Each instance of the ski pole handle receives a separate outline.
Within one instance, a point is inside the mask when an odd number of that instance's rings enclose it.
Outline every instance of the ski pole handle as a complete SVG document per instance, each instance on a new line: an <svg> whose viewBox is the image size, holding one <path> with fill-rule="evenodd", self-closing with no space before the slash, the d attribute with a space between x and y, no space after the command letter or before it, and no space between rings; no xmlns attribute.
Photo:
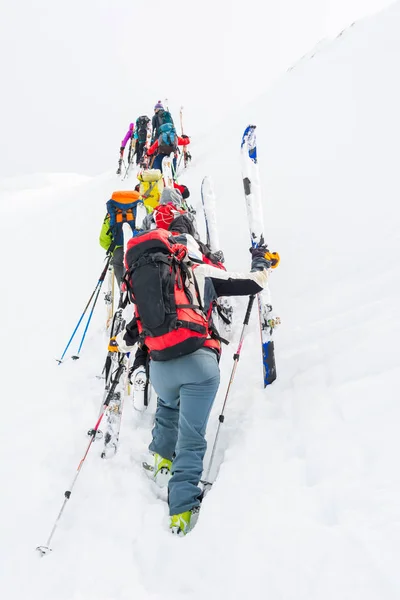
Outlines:
<svg viewBox="0 0 400 600"><path fill-rule="evenodd" d="M103 282L105 278L109 265L111 258L111 254L106 253L106 263L104 268L99 278L98 283Z"/></svg>
<svg viewBox="0 0 400 600"><path fill-rule="evenodd" d="M250 296L248 305L247 309L243 323L244 325L248 325L251 312L254 303L255 297L255 295L251 295L253 296Z"/></svg>

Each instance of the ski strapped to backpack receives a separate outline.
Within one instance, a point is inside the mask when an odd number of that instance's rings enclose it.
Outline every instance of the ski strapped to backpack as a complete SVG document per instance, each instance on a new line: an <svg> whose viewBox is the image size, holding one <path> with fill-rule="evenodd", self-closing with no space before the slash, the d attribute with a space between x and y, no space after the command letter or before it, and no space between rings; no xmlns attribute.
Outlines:
<svg viewBox="0 0 400 600"><path fill-rule="evenodd" d="M127 270L126 281L135 310L138 333L138 338L143 340L147 347L153 360L164 361L191 353L204 346L219 349L220 341L209 322L211 309L206 313L201 304L200 294L194 274L193 263L188 259L186 246L177 243L171 233L165 230L158 229L145 232L129 240L125 260Z"/></svg>

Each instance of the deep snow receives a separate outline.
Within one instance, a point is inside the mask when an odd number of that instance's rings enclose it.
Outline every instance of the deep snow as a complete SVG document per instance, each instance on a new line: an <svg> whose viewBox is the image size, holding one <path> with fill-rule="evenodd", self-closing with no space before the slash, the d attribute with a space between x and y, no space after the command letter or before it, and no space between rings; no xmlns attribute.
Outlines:
<svg viewBox="0 0 400 600"><path fill-rule="evenodd" d="M1 452L1 579L5 597L10 600L86 600L240 598L283 600L397 600L400 593L398 562L400 543L399 411L397 386L400 370L397 342L400 328L397 305L400 291L397 160L398 156L400 90L397 80L400 31L400 4L379 15L356 25L284 76L270 93L221 126L218 147L208 139L193 145L194 164L181 179L190 186L200 222L200 182L206 173L214 178L221 240L229 269L249 268L248 233L240 172L239 145L243 128L250 121L257 123L268 240L283 260L271 277L271 292L282 323L276 342L278 381L263 391L257 322L253 314L221 434L217 465L221 465L216 483L204 503L197 527L185 539L176 539L167 532L167 507L141 471L140 460L149 440L151 415L140 419L126 403L119 452L111 461L99 460L100 446L93 446L54 539L52 555L39 561L33 548L45 542L87 442L85 431L94 424L101 399L102 384L95 376L101 371L106 349L103 303L97 310L79 361L57 366L58 358L101 272L105 252L96 244L107 198L121 184L113 174L80 181L75 176L39 183L37 178L1 184L3 259L3 320ZM221 360L222 382L207 432L212 441L232 362L235 341ZM247 300L236 300L236 341Z"/></svg>

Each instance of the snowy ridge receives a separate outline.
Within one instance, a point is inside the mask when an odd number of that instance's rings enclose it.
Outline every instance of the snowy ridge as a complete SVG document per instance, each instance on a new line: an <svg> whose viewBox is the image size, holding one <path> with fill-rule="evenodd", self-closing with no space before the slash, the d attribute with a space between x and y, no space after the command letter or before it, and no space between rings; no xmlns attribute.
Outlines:
<svg viewBox="0 0 400 600"><path fill-rule="evenodd" d="M58 367L53 359L62 348L96 282L103 265L104 253L96 243L109 194L122 186L115 176L106 175L60 190L49 188L22 209L4 196L11 217L2 221L3 282L7 282L8 296L2 296L4 385L0 476L4 486L0 501L2 587L8 600L129 600L272 599L277 600L399 600L400 514L398 360L400 268L398 157L400 89L397 80L400 45L400 4L395 5L376 17L365 21L291 75L222 131L223 149L205 141L185 178L197 210L200 206L200 183L206 173L215 183L220 235L228 270L250 268L248 233L240 172L240 138L245 124L257 122L261 184L271 222L265 223L270 249L280 251L281 264L271 277L271 289L282 320L275 347L279 379L264 392L261 385L257 322L253 314L223 426L213 476L219 475L203 505L197 527L184 539L172 538L166 528L166 502L156 495L139 465L149 439L151 415L137 416L125 405L118 453L111 461L102 461L94 444L58 531L53 554L39 562L33 548L44 542L87 441L86 430L94 424L101 398L102 384L97 378L105 357L104 307L96 311L80 361ZM235 340L221 359L221 386L209 423L208 440L212 440L231 367ZM246 299L237 302L237 330L245 311ZM14 289L23 277L23 293Z"/></svg>

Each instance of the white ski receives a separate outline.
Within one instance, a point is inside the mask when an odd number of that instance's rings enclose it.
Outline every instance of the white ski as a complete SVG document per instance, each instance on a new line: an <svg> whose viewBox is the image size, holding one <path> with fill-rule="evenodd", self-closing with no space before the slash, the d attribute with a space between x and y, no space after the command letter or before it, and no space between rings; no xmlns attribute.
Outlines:
<svg viewBox="0 0 400 600"><path fill-rule="evenodd" d="M259 171L257 159L256 134L254 125L249 125L244 132L241 145L242 172L249 227L252 246L256 247L265 244L264 227ZM279 318L274 318L270 292L268 285L258 296L258 308L261 333L262 358L264 387L272 383L276 378L276 369L273 336L275 325L279 323Z"/></svg>
<svg viewBox="0 0 400 600"><path fill-rule="evenodd" d="M205 219L207 244L213 253L221 250L216 217L216 197L213 188L211 179L207 176L203 178L201 192L203 208ZM220 324L219 331L223 331L225 336L229 337L232 331L233 306L230 298L226 297L222 297L218 299L218 306L215 310Z"/></svg>
<svg viewBox="0 0 400 600"><path fill-rule="evenodd" d="M164 186L173 189L174 187L174 182L172 168L172 162L174 157L174 153L171 153L170 156L165 156L162 161L162 170L164 182Z"/></svg>
<svg viewBox="0 0 400 600"><path fill-rule="evenodd" d="M104 294L104 300L107 308L106 327L107 331L110 328L113 317L114 309L114 292L115 284L114 269L111 263L108 268L107 277L107 290Z"/></svg>

